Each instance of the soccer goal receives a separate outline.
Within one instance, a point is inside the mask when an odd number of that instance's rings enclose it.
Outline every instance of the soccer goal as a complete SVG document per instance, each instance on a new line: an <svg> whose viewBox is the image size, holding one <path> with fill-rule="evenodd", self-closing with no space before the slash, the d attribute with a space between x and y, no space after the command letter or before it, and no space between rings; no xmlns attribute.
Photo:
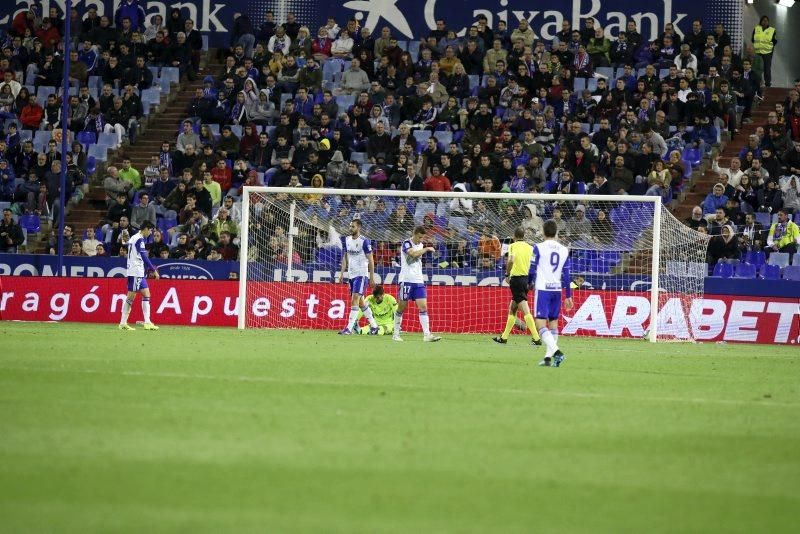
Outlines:
<svg viewBox="0 0 800 534"><path fill-rule="evenodd" d="M342 237L349 234L351 220L361 220L361 233L372 242L376 284L382 284L388 294L396 295L399 270L399 247L418 225L426 228L425 243L436 250L424 257L432 331L447 333L498 333L505 324L510 294L504 281L505 253L517 227L525 228L526 240L533 244L542 241L542 223L549 218L557 220L560 241L569 247L575 308L564 312L561 329L564 334L615 337L647 337L650 341L691 340L705 327L703 296L708 237L683 225L654 196L595 196L591 195L431 192L258 187L245 187L243 196L238 328L340 329L344 327L350 306L348 287L339 277L342 255ZM404 322L404 330L418 330L414 313Z"/></svg>

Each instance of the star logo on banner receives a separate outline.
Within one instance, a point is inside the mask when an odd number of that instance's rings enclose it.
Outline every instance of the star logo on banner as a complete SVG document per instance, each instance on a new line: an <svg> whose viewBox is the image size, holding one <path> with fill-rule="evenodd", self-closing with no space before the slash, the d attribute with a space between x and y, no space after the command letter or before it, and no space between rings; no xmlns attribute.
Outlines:
<svg viewBox="0 0 800 534"><path fill-rule="evenodd" d="M342 7L357 11L356 19L360 13L363 19L363 13L367 13L366 20L361 24L374 32L376 30L381 19L384 19L395 28L409 38L413 38L413 34L405 17L396 5L397 0L353 0L345 3Z"/></svg>

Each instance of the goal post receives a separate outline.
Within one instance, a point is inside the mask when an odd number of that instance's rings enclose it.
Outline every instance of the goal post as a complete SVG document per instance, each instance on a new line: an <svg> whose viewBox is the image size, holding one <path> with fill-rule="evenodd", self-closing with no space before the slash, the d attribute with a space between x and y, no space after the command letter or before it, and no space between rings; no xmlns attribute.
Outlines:
<svg viewBox="0 0 800 534"><path fill-rule="evenodd" d="M692 340L702 321L707 237L683 225L663 205L659 196L436 192L265 187L246 187L242 195L238 328L344 328L349 301L347 285L337 281L342 256L341 241L353 219L362 221L362 234L373 243L377 283L385 285L386 293L395 294L399 267L398 247L416 225L426 226L425 242L436 250L424 258L423 270L427 279L434 331L449 333L491 333L503 329L510 295L504 282L505 253L517 226L525 228L526 240L532 244L542 241L541 224L554 217L559 225L559 239L570 248L571 271L576 307L562 318L562 329L566 335L594 335L606 337L645 337L651 341ZM408 328L416 329L412 318Z"/></svg>

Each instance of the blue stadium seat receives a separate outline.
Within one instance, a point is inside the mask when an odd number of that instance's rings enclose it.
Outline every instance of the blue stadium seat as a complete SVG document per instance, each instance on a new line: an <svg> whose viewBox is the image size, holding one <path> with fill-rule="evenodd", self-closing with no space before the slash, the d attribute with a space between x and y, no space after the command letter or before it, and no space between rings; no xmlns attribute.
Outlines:
<svg viewBox="0 0 800 534"><path fill-rule="evenodd" d="M165 79L174 84L180 84L180 70L176 67L161 67L160 77L162 81Z"/></svg>
<svg viewBox="0 0 800 534"><path fill-rule="evenodd" d="M88 156L94 157L96 161L100 161L105 162L108 158L107 153L108 147L104 145L95 144L89 146L87 153Z"/></svg>
<svg viewBox="0 0 800 534"><path fill-rule="evenodd" d="M796 266L800 265L800 252L798 252L793 255L791 262L792 265Z"/></svg>
<svg viewBox="0 0 800 534"><path fill-rule="evenodd" d="M215 137L218 137L220 134L220 125L218 124L208 124L210 130Z"/></svg>
<svg viewBox="0 0 800 534"><path fill-rule="evenodd" d="M420 42L417 40L413 40L408 42L408 51L411 56L412 60L416 63L419 59Z"/></svg>
<svg viewBox="0 0 800 534"><path fill-rule="evenodd" d="M96 172L97 162L96 158L92 156L87 156L86 163L86 174L90 176Z"/></svg>
<svg viewBox="0 0 800 534"><path fill-rule="evenodd" d="M783 277L785 280L800 281L800 265L791 265L783 268Z"/></svg>
<svg viewBox="0 0 800 534"><path fill-rule="evenodd" d="M353 161L359 164L359 165L363 164L366 160L366 153L362 152L352 152L351 154L350 161Z"/></svg>
<svg viewBox="0 0 800 534"><path fill-rule="evenodd" d="M98 136L97 144L112 148L116 148L118 143L117 133L111 133L103 132Z"/></svg>
<svg viewBox="0 0 800 534"><path fill-rule="evenodd" d="M449 145L452 141L453 135L451 131L436 131L433 135L437 139L439 143L444 145L445 150L447 150Z"/></svg>
<svg viewBox="0 0 800 534"><path fill-rule="evenodd" d="M427 130L416 130L412 133L418 143L422 145L423 151L426 144L427 144L427 140L432 136L431 132Z"/></svg>
<svg viewBox="0 0 800 534"><path fill-rule="evenodd" d="M18 224L29 234L38 234L41 228L41 223L39 215L31 213L27 213L19 217Z"/></svg>
<svg viewBox="0 0 800 534"><path fill-rule="evenodd" d="M610 67L597 67L594 69L595 73L608 79L614 78L613 77L613 69Z"/></svg>
<svg viewBox="0 0 800 534"><path fill-rule="evenodd" d="M586 79L586 89L593 91L597 89L597 78L590 78Z"/></svg>
<svg viewBox="0 0 800 534"><path fill-rule="evenodd" d="M38 97L44 96L46 98L49 94L57 94L56 87L52 86L39 86L37 90L36 95Z"/></svg>
<svg viewBox="0 0 800 534"><path fill-rule="evenodd" d="M586 80L583 78L574 78L573 85L573 90L577 92L577 91L581 91L585 89L586 87Z"/></svg>
<svg viewBox="0 0 800 534"><path fill-rule="evenodd" d="M243 134L243 127L240 125L231 125L230 127L232 132L237 138L241 138Z"/></svg>
<svg viewBox="0 0 800 534"><path fill-rule="evenodd" d="M480 80L480 76L478 75L470 75L468 76L469 80L469 89L471 90L479 86Z"/></svg>
<svg viewBox="0 0 800 534"><path fill-rule="evenodd" d="M756 278L756 266L745 262L741 262L735 266L735 277L737 278L752 279Z"/></svg>
<svg viewBox="0 0 800 534"><path fill-rule="evenodd" d="M33 138L33 132L30 130L19 130L20 139L21 141L32 140Z"/></svg>
<svg viewBox="0 0 800 534"><path fill-rule="evenodd" d="M755 212L755 220L761 224L767 229L771 223L770 214L765 212Z"/></svg>
<svg viewBox="0 0 800 534"><path fill-rule="evenodd" d="M776 265L783 268L789 265L790 256L789 253L772 252L769 256L768 263L771 265Z"/></svg>
<svg viewBox="0 0 800 534"><path fill-rule="evenodd" d="M209 36L205 34L201 36L202 44L201 51L206 53L209 49Z"/></svg>
<svg viewBox="0 0 800 534"><path fill-rule="evenodd" d="M713 272L713 276L718 277L727 278L731 278L734 273L734 269L733 265L724 261L719 261L715 266Z"/></svg>
<svg viewBox="0 0 800 534"><path fill-rule="evenodd" d="M340 95L335 97L336 102L339 106L339 112L346 112L350 107L354 105L355 101L355 96L351 95Z"/></svg>
<svg viewBox="0 0 800 534"><path fill-rule="evenodd" d="M76 140L81 143L84 147L88 149L88 146L95 144L97 140L97 136L95 132L86 131L82 131L77 133Z"/></svg>
<svg viewBox="0 0 800 534"><path fill-rule="evenodd" d="M760 266L766 264L766 259L765 255L763 251L757 251L751 250L746 253L745 260L746 262L756 266Z"/></svg>
<svg viewBox="0 0 800 534"><path fill-rule="evenodd" d="M407 51L408 47L408 41L402 40L398 40L397 43L397 45L401 50L406 51Z"/></svg>
<svg viewBox="0 0 800 534"><path fill-rule="evenodd" d="M775 265L763 264L760 269L760 278L767 280L775 280L780 279L781 275L781 270L779 266Z"/></svg>

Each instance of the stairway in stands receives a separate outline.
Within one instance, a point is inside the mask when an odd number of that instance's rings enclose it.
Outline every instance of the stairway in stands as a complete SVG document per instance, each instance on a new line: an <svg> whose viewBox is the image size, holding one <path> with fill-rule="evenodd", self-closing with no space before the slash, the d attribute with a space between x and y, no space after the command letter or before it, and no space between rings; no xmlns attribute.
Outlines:
<svg viewBox="0 0 800 534"><path fill-rule="evenodd" d="M753 123L741 125L739 132L734 139L727 142L720 155L719 162L720 167L729 168L730 159L737 156L740 150L745 146L750 135L755 133L757 127L766 124L769 111L774 109L774 104L785 100L788 90L787 88L765 88L764 101L754 107L752 113ZM687 193L683 202L673 210L673 214L681 221L689 217L694 206L700 205L715 183L719 182L719 174L709 168L694 180L692 190Z"/></svg>
<svg viewBox="0 0 800 534"><path fill-rule="evenodd" d="M220 72L222 65L218 63L210 63L199 73L196 81L183 80L179 86L173 85L169 94L162 97L160 105L152 109L144 133L140 134L133 145L125 145L115 151L109 151L108 161L105 166L98 166L98 172L91 180L89 190L81 202L70 210L66 218L66 222L73 225L77 234L81 235L88 226L96 226L104 217L107 211L103 182L106 168L113 165L119 168L126 157L131 159L131 165L141 173L150 162L151 156L159 152L163 141L168 141L174 145L179 131L180 121L186 117L186 112L189 102L195 93L195 89L203 86L202 77L209 72ZM217 56L212 52L208 55L210 61Z"/></svg>

